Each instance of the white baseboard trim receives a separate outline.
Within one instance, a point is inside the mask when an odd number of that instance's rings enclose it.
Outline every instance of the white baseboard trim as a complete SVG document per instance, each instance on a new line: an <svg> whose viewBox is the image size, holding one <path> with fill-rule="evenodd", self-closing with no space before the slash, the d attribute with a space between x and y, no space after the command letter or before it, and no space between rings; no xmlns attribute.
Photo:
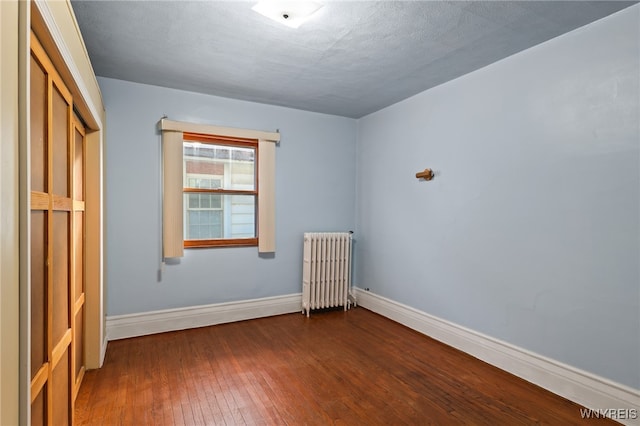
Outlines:
<svg viewBox="0 0 640 426"><path fill-rule="evenodd" d="M107 336L108 341L152 334L206 326L296 312L301 312L301 293L287 295L240 301L165 310L114 316L108 316L106 320Z"/></svg>
<svg viewBox="0 0 640 426"><path fill-rule="evenodd" d="M636 419L615 419L623 424L632 425L640 425L640 391L521 348L439 318L405 305L361 289L355 288L358 305L395 321L475 357L587 408L595 410L619 409L636 410Z"/></svg>

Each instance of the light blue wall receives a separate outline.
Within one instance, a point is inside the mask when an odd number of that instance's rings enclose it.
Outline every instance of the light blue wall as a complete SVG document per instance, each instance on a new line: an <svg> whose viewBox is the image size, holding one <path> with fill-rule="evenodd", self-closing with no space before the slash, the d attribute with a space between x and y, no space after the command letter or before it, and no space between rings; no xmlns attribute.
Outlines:
<svg viewBox="0 0 640 426"><path fill-rule="evenodd" d="M306 231L352 230L355 226L355 158L356 120L229 99L103 78L99 78L107 114L106 138L107 316L289 294L301 292L302 256L302 234ZM160 255L160 136L156 129L157 122L165 113L170 119L268 131L281 130L281 142L276 151L276 238L277 250L274 258L259 258L256 247L244 248L190 249L179 264L166 265L159 281Z"/></svg>
<svg viewBox="0 0 640 426"><path fill-rule="evenodd" d="M640 6L636 6L428 91L361 119L358 124L357 159L357 260L358 286L431 314L635 388L640 388L640 260L639 87L639 36ZM431 182L417 181L415 173L427 167L436 169L437 177Z"/></svg>

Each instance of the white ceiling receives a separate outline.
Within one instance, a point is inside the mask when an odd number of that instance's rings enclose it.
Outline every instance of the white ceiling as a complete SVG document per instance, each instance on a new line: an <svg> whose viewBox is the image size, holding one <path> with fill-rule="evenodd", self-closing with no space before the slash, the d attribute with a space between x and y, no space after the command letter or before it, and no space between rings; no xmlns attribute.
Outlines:
<svg viewBox="0 0 640 426"><path fill-rule="evenodd" d="M336 1L318 0L325 5L312 19L295 30L269 20L250 9L256 2L228 1L71 1L96 74L101 76L319 112L357 118L613 13L637 2L597 1Z"/></svg>

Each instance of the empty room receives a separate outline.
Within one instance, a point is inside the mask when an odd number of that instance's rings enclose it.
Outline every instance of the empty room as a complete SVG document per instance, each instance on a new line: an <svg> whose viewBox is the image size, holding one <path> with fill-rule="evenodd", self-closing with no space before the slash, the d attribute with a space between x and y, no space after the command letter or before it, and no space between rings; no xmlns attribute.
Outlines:
<svg viewBox="0 0 640 426"><path fill-rule="evenodd" d="M0 2L0 334L0 425L261 425L640 424L640 3L631 1L170 1L4 0Z"/></svg>

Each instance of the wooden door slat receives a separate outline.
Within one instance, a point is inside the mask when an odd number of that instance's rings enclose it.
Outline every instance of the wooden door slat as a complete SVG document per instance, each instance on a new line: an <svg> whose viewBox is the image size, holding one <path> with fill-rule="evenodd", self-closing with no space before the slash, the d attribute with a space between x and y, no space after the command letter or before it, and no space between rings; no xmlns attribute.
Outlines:
<svg viewBox="0 0 640 426"><path fill-rule="evenodd" d="M85 302L85 297L86 297L84 293L82 293L78 298L75 303L74 306L74 315L78 315L76 314L82 309Z"/></svg>
<svg viewBox="0 0 640 426"><path fill-rule="evenodd" d="M41 192L35 191L31 191L31 210L48 210L50 207L50 198L49 194Z"/></svg>
<svg viewBox="0 0 640 426"><path fill-rule="evenodd" d="M57 195L52 196L53 201L53 205L52 209L55 211L65 211L69 212L72 211L73 204L73 200L70 198Z"/></svg>
<svg viewBox="0 0 640 426"><path fill-rule="evenodd" d="M72 330L69 328L64 334L60 340L55 346L52 352L51 368L55 368L60 361L65 351L66 351L72 340Z"/></svg>
<svg viewBox="0 0 640 426"><path fill-rule="evenodd" d="M30 386L31 390L31 402L33 402L40 392L45 384L46 383L49 370L49 363L44 363L39 369L35 376L32 380Z"/></svg>

